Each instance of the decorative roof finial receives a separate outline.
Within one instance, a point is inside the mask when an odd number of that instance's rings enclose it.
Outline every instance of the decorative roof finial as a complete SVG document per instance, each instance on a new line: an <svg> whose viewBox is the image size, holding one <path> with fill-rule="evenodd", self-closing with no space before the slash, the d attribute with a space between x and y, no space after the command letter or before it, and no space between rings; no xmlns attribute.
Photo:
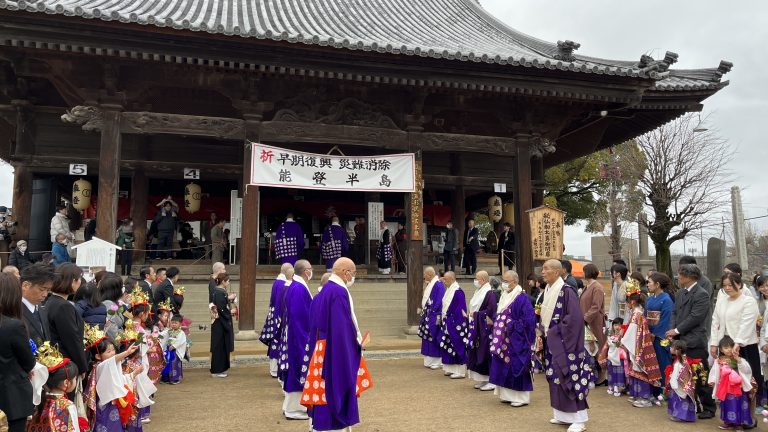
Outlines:
<svg viewBox="0 0 768 432"><path fill-rule="evenodd" d="M576 59L573 52L580 48L580 44L569 40L564 41L557 41L558 53L554 57L555 59L572 62Z"/></svg>
<svg viewBox="0 0 768 432"><path fill-rule="evenodd" d="M733 63L722 59L718 67L718 68L713 77L713 81L719 82L724 75L730 72L733 67Z"/></svg>
<svg viewBox="0 0 768 432"><path fill-rule="evenodd" d="M672 64L677 63L679 55L676 53L670 51L666 51L665 57L660 63L659 72L666 72Z"/></svg>

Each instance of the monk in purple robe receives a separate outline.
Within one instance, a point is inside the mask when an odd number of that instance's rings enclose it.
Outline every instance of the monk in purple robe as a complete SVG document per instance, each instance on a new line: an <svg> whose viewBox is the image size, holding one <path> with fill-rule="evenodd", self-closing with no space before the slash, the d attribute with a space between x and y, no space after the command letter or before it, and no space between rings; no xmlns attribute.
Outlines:
<svg viewBox="0 0 768 432"><path fill-rule="evenodd" d="M510 402L512 407L520 407L530 404L530 393L533 389L532 364L532 348L535 343L536 316L532 305L527 295L519 284L519 276L515 271L507 270L502 277L502 293L497 308L490 351L492 357L490 375L490 383L496 386L495 392L503 402Z"/></svg>
<svg viewBox="0 0 768 432"><path fill-rule="evenodd" d="M275 254L277 258L281 260L281 263L289 263L294 266L298 258L303 253L305 246L303 232L299 224L293 220L293 213L288 213L286 221L279 226L275 238Z"/></svg>
<svg viewBox="0 0 768 432"><path fill-rule="evenodd" d="M424 357L424 366L433 369L438 369L441 365L440 336L439 326L442 306L442 300L445 290L443 282L439 280L433 267L427 267L424 271L424 281L426 285L424 289L421 308L421 318L418 333L422 340L421 353Z"/></svg>
<svg viewBox="0 0 768 432"><path fill-rule="evenodd" d="M293 267L290 263L286 263L281 266L281 272L273 283L270 297L268 313L266 317L264 325L260 334L259 340L267 346L267 353L269 360L269 368L270 374L273 378L277 377L279 353L278 347L279 342L282 307L284 292L291 283L291 279L293 276Z"/></svg>
<svg viewBox="0 0 768 432"><path fill-rule="evenodd" d="M348 252L349 246L349 241L346 230L340 225L338 217L333 216L331 225L327 226L323 233L320 246L321 256L325 262L327 271L330 272L336 260Z"/></svg>
<svg viewBox="0 0 768 432"><path fill-rule="evenodd" d="M440 331L441 335L440 344L444 374L452 379L465 379L467 369L466 365L467 361L466 345L469 340L469 331L467 319L466 299L463 291L457 283L454 272L445 272L444 277L445 285L448 286L442 300L441 314L442 320Z"/></svg>
<svg viewBox="0 0 768 432"><path fill-rule="evenodd" d="M549 384L550 401L554 414L550 424L569 424L568 432L585 432L588 419L588 406L587 399L590 384L594 382L594 374L586 359L588 355L584 347L584 318L580 308L578 295L575 288L565 284L560 275L563 266L559 260L547 260L543 266L542 275L547 283L541 308L541 326L546 331L545 362L545 373Z"/></svg>
<svg viewBox="0 0 768 432"><path fill-rule="evenodd" d="M301 405L301 397L304 384L306 346L309 338L310 315L309 315L312 298L308 283L312 276L312 266L307 260L298 260L293 268L295 272L292 282L285 291L284 306L278 375L283 384L283 390L285 394L283 405L284 416L291 420L304 420L308 419L305 407Z"/></svg>
<svg viewBox="0 0 768 432"><path fill-rule="evenodd" d="M469 324L470 334L468 345L468 367L471 379L476 382L475 388L484 391L494 390L495 386L489 382L490 366L491 361L490 350L491 334L496 313L497 303L496 297L490 285L490 278L487 272L481 270L476 273L474 282L475 292L470 300L469 311L470 320Z"/></svg>
<svg viewBox="0 0 768 432"><path fill-rule="evenodd" d="M356 390L358 370L361 364L362 348L362 337L354 311L354 305L348 288L354 283L356 268L353 262L347 258L340 258L335 262L332 274L320 293L312 301L310 313L311 318L307 356L311 357L317 340L325 340L326 344L322 372L322 376L326 383L325 394L327 403L323 405L316 405L310 410L313 431L347 431L352 426L360 422Z"/></svg>

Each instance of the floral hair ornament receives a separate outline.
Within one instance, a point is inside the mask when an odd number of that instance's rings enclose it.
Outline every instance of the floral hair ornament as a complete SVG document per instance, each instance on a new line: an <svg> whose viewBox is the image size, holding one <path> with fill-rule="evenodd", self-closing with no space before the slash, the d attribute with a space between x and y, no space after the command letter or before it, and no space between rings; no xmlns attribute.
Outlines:
<svg viewBox="0 0 768 432"><path fill-rule="evenodd" d="M183 286L179 286L174 289L174 295L183 296L184 296L185 291L185 287Z"/></svg>
<svg viewBox="0 0 768 432"><path fill-rule="evenodd" d="M144 304L145 305L149 305L149 298L148 294L141 289L137 284L135 288L131 292L129 296L129 300L132 307Z"/></svg>
<svg viewBox="0 0 768 432"><path fill-rule="evenodd" d="M626 282L626 292L627 296L637 293L638 294L642 293L641 292L640 287L640 283L636 280L632 278L629 278Z"/></svg>
<svg viewBox="0 0 768 432"><path fill-rule="evenodd" d="M157 304L157 310L158 312L163 311L171 311L172 307L170 297L165 300Z"/></svg>
<svg viewBox="0 0 768 432"><path fill-rule="evenodd" d="M46 341L42 345L38 347L36 356L37 362L47 367L49 373L67 365L70 361L70 358L65 358L61 352L56 347L51 345L50 342Z"/></svg>
<svg viewBox="0 0 768 432"><path fill-rule="evenodd" d="M107 338L105 334L97 325L93 325L85 324L84 329L84 337L83 341L86 349L90 349L94 347Z"/></svg>

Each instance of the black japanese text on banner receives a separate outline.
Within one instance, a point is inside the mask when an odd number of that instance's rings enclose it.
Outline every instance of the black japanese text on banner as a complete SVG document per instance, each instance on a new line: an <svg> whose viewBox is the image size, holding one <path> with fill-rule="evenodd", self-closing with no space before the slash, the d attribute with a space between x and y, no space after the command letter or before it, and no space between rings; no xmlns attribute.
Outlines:
<svg viewBox="0 0 768 432"><path fill-rule="evenodd" d="M315 154L279 148L252 142L251 185L308 189L342 190L388 192L415 192L415 158L413 153L373 156L343 156Z"/></svg>

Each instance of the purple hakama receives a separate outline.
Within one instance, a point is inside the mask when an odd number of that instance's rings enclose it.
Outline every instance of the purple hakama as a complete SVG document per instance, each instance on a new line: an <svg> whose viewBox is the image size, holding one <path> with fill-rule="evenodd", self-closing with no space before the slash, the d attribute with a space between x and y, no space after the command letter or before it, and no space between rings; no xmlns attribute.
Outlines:
<svg viewBox="0 0 768 432"><path fill-rule="evenodd" d="M283 327L280 348L280 355L278 376L283 383L283 390L287 393L301 392L303 388L303 375L302 367L308 362L304 361L309 329L309 312L312 298L308 288L300 282L301 277L297 276L285 292L285 303L283 319Z"/></svg>
<svg viewBox="0 0 768 432"><path fill-rule="evenodd" d="M728 394L725 400L720 401L720 419L726 424L732 426L752 426L753 424L752 414L748 394L743 392L740 396L736 396Z"/></svg>
<svg viewBox="0 0 768 432"><path fill-rule="evenodd" d="M652 397L651 390L651 385L648 383L639 379L630 376L628 379L628 390L629 396L639 399L649 399Z"/></svg>
<svg viewBox="0 0 768 432"><path fill-rule="evenodd" d="M524 292L520 292L510 304L496 317L493 329L492 339L490 347L491 361L489 382L497 386L501 397L506 398L503 389L507 389L517 392L529 392L533 390L532 367L532 348L535 342L536 315L530 301ZM514 402L528 403L528 400L520 401L515 400Z"/></svg>
<svg viewBox="0 0 768 432"><path fill-rule="evenodd" d="M488 324L486 318L494 320L496 315L497 303L496 296L493 291L489 291L485 296L479 310L473 313L470 325L473 336L470 340L467 351L467 367L471 372L472 378L476 381L488 381L491 361L490 348L493 328L493 324Z"/></svg>
<svg viewBox="0 0 768 432"><path fill-rule="evenodd" d="M291 220L287 220L280 225L276 233L275 241L274 245L276 257L281 260L281 264L288 263L294 266L299 256L303 253L305 245L304 241L303 232L300 226L297 222Z"/></svg>
<svg viewBox="0 0 768 432"><path fill-rule="evenodd" d="M92 427L92 431L97 432L123 432L123 427L121 423L120 416L117 407L114 403L110 402L102 407L97 402L95 413L95 419Z"/></svg>
<svg viewBox="0 0 768 432"><path fill-rule="evenodd" d="M349 240L346 232L343 227L335 223L334 223L325 228L323 233L320 247L321 257L324 261L326 265L326 269L330 272L336 260L346 254L349 248Z"/></svg>
<svg viewBox="0 0 768 432"><path fill-rule="evenodd" d="M617 366L614 365L609 362L607 365L608 371L608 381L609 389L613 390L617 387L620 392L626 387L626 382L625 373L624 362L625 361L621 360L621 364Z"/></svg>
<svg viewBox="0 0 768 432"><path fill-rule="evenodd" d="M277 365L280 354L279 349L283 308L283 300L285 291L290 283L281 273L273 283L270 297L269 310L259 337L260 341L267 346L267 355L270 360L270 373L273 377L277 377Z"/></svg>
<svg viewBox="0 0 768 432"><path fill-rule="evenodd" d="M546 376L549 384L550 394L550 403L555 412L555 419L572 423L586 423L588 405L587 398L589 391L589 384L594 381L594 375L590 367L586 363L587 354L584 348L584 320L579 304L578 295L574 288L562 283L547 333L545 355ZM546 289L557 289L552 286Z"/></svg>
<svg viewBox="0 0 768 432"><path fill-rule="evenodd" d="M441 338L440 343L442 362L445 365L464 365L467 363L466 344L469 332L467 320L465 316L466 312L466 300L463 290L459 289L456 290L449 307L443 318L443 324L441 328Z"/></svg>
<svg viewBox="0 0 768 432"><path fill-rule="evenodd" d="M183 378L183 368L182 361L179 357L178 353L174 350L170 350L166 354L166 359L167 365L164 369L161 375L161 382L168 383L179 383Z"/></svg>
<svg viewBox="0 0 768 432"><path fill-rule="evenodd" d="M696 419L696 405L688 395L682 400L679 395L673 391L669 394L668 407L668 414L674 418L686 422L694 422Z"/></svg>
<svg viewBox="0 0 768 432"><path fill-rule="evenodd" d="M358 370L360 366L362 348L358 340L359 332L355 323L349 291L340 284L341 279L333 275L323 289L312 301L310 311L310 321L309 338L306 355L311 357L316 341L326 339L326 350L322 371L322 376L326 383L325 393L327 400L327 405L315 405L310 412L313 430L324 431L342 429L360 423L356 391Z"/></svg>
<svg viewBox="0 0 768 432"><path fill-rule="evenodd" d="M445 292L444 283L438 280L433 284L427 303L421 306L423 307L418 333L422 339L421 350L421 354L427 357L437 358L441 357L440 344L440 332L439 319L441 314L442 298Z"/></svg>

